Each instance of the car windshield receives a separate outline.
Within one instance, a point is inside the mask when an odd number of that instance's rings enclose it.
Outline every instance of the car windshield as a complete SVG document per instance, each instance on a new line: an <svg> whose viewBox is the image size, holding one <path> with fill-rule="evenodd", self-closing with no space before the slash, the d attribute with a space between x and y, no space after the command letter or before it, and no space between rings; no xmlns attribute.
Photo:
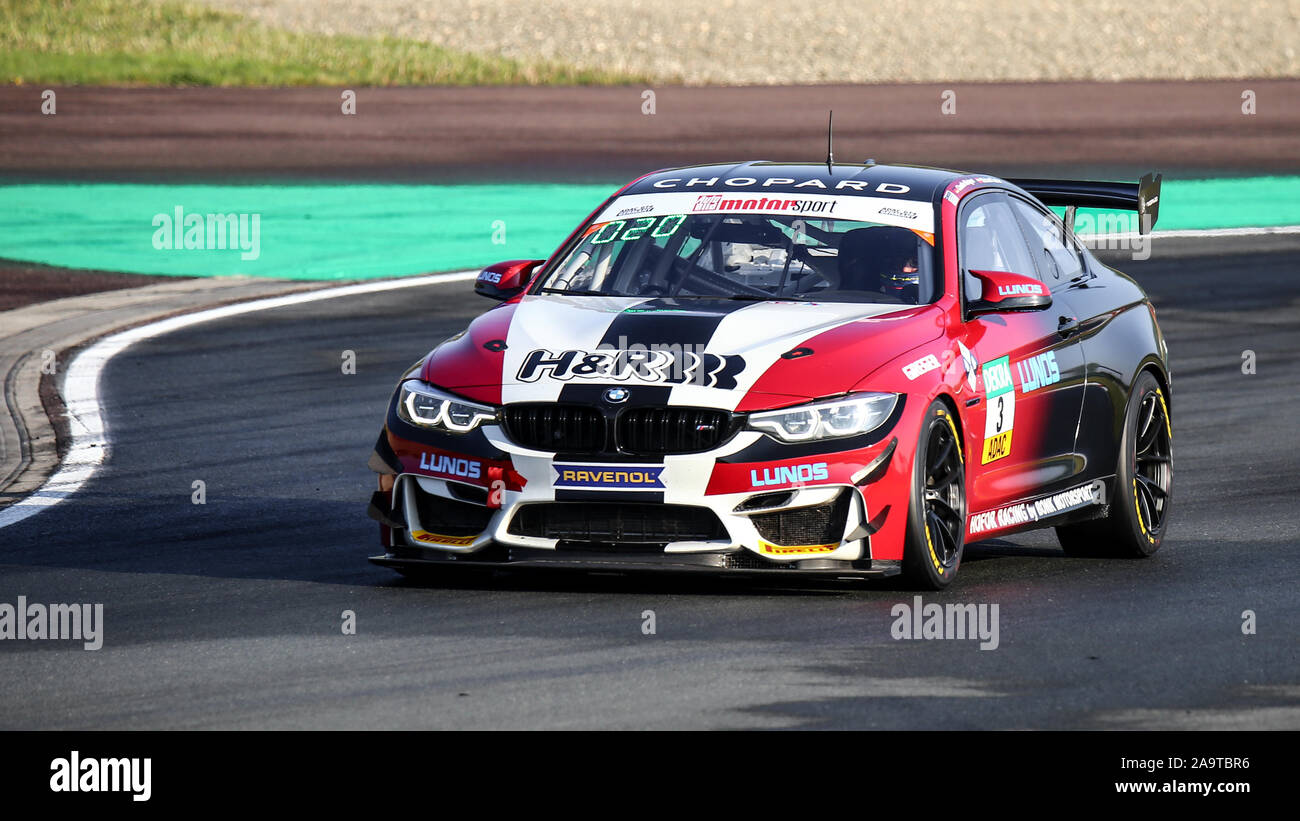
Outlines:
<svg viewBox="0 0 1300 821"><path fill-rule="evenodd" d="M588 227L578 243L539 285L536 292L599 296L696 298L921 304L934 301L941 291L930 232L872 221L775 214L715 213L651 213L637 217L636 208L610 208ZM929 204L904 202L911 210L894 209L915 219L921 211L928 217Z"/></svg>

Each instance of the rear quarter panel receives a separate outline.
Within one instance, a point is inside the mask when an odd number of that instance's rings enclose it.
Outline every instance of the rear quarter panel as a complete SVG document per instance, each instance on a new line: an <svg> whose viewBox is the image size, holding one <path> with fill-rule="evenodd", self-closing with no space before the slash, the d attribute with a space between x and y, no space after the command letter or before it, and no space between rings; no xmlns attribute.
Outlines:
<svg viewBox="0 0 1300 821"><path fill-rule="evenodd" d="M1152 305L1141 287L1129 276L1094 261L1090 261L1097 276L1082 286L1069 289L1068 298L1085 326L1082 338L1088 369L1077 450L1088 461L1083 478L1098 478L1115 474L1123 430L1127 403L1138 373L1145 368L1154 369L1169 401L1169 372L1166 347Z"/></svg>

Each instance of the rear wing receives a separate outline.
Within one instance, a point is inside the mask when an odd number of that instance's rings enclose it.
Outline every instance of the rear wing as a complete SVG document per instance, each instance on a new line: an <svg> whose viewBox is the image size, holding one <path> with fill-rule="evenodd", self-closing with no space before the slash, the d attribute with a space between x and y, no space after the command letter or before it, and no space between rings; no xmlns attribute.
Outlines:
<svg viewBox="0 0 1300 821"><path fill-rule="evenodd" d="M1040 179L1009 179L1008 181L1034 196L1048 206L1066 206L1065 224L1072 231L1077 207L1087 207L1136 211L1138 215L1139 234L1147 234L1154 225L1158 217L1161 175L1148 173L1135 183Z"/></svg>

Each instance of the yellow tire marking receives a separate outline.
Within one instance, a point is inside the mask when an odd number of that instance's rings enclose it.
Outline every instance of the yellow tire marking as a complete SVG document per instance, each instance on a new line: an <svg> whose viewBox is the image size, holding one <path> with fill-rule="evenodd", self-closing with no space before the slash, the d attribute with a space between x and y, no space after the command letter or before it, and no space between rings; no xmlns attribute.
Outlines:
<svg viewBox="0 0 1300 821"><path fill-rule="evenodd" d="M944 567L938 559L934 549L927 515L923 522L930 556L937 571L942 575L946 572ZM951 417L944 409L938 409L937 413L948 425L953 436L960 462L964 463L961 447L961 442ZM963 521L963 530L966 525Z"/></svg>
<svg viewBox="0 0 1300 821"><path fill-rule="evenodd" d="M1170 415L1161 390L1158 387L1155 392L1158 399L1159 399L1165 418L1167 434L1172 444L1172 432Z"/></svg>
<svg viewBox="0 0 1300 821"><path fill-rule="evenodd" d="M1150 543L1154 543L1154 539L1148 531L1145 525L1138 500L1137 479L1133 478L1133 490L1135 511L1139 525L1142 531L1143 535L1147 538Z"/></svg>
<svg viewBox="0 0 1300 821"><path fill-rule="evenodd" d="M964 457L962 451L962 444L961 440L951 416L941 409L939 414L947 423L953 436L957 449L960 461L964 464Z"/></svg>
<svg viewBox="0 0 1300 821"><path fill-rule="evenodd" d="M1154 543L1155 539L1147 529L1142 515L1138 498L1138 486L1135 467L1135 475L1132 482L1135 512L1141 531L1150 543ZM1172 435L1171 424L1165 401L1161 390L1158 386L1154 392L1161 405L1162 410L1165 420L1167 433L1172 443Z"/></svg>
<svg viewBox="0 0 1300 821"><path fill-rule="evenodd" d="M945 574L945 569L939 561L936 553L934 549L930 533L930 529L927 516L927 519L924 524L929 552L933 564L940 575Z"/></svg>

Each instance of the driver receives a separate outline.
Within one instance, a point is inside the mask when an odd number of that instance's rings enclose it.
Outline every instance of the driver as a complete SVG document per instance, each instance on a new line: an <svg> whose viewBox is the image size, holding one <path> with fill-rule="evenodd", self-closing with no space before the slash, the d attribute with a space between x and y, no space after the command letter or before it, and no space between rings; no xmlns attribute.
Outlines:
<svg viewBox="0 0 1300 821"><path fill-rule="evenodd" d="M915 304L919 302L919 268L915 251L895 258L890 265L884 267L881 272L881 292L899 297L903 302Z"/></svg>
<svg viewBox="0 0 1300 821"><path fill-rule="evenodd" d="M892 226L874 226L852 230L846 233L840 243L839 258L840 289L888 295L903 303L917 304L919 295L918 236L910 230Z"/></svg>

